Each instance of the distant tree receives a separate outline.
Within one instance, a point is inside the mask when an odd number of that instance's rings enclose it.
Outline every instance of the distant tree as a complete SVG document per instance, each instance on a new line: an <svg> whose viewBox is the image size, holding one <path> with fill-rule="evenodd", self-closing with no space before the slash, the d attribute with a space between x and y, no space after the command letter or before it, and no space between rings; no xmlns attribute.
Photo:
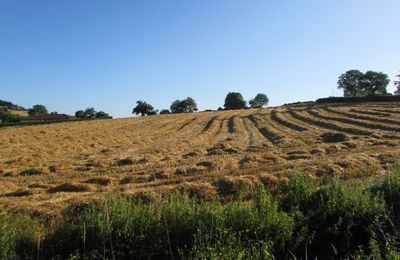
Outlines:
<svg viewBox="0 0 400 260"><path fill-rule="evenodd" d="M172 113L189 113L194 112L198 110L197 105L194 99L190 97L185 98L187 99L180 100L176 100L171 104L170 109Z"/></svg>
<svg viewBox="0 0 400 260"><path fill-rule="evenodd" d="M180 100L176 100L173 102L172 103L170 107L171 113L181 113L183 112L181 108L181 102Z"/></svg>
<svg viewBox="0 0 400 260"><path fill-rule="evenodd" d="M388 75L381 72L367 71L364 76L363 82L365 90L367 91L368 95L385 95L388 93L387 92L386 88L390 81Z"/></svg>
<svg viewBox="0 0 400 260"><path fill-rule="evenodd" d="M108 119L112 118L111 116L103 111L100 111L96 113L95 118L100 119Z"/></svg>
<svg viewBox="0 0 400 260"><path fill-rule="evenodd" d="M57 111L54 111L49 114L56 115L59 113Z"/></svg>
<svg viewBox="0 0 400 260"><path fill-rule="evenodd" d="M258 94L257 94L255 98L249 101L250 106L254 108L261 108L267 105L269 101L268 96L264 94L260 93Z"/></svg>
<svg viewBox="0 0 400 260"><path fill-rule="evenodd" d="M225 99L225 103L224 105L225 109L231 110L234 109L241 109L246 107L246 102L243 98L241 94L237 92L229 92L226 97Z"/></svg>
<svg viewBox="0 0 400 260"><path fill-rule="evenodd" d="M28 114L32 116L32 115L47 114L48 114L48 112L47 108L43 105L35 105L30 109L28 110Z"/></svg>
<svg viewBox="0 0 400 260"><path fill-rule="evenodd" d="M400 95L400 73L399 75L395 76L399 78L399 80L395 81L394 82L394 83L397 88L397 90L393 93L396 95Z"/></svg>
<svg viewBox="0 0 400 260"><path fill-rule="evenodd" d="M157 109L155 110L150 111L148 115L150 116L157 115L158 114L158 110Z"/></svg>
<svg viewBox="0 0 400 260"><path fill-rule="evenodd" d="M170 114L171 112L167 109L162 109L160 112L160 114Z"/></svg>
<svg viewBox="0 0 400 260"><path fill-rule="evenodd" d="M79 110L75 112L75 117L78 118L84 118L85 112L83 110Z"/></svg>
<svg viewBox="0 0 400 260"><path fill-rule="evenodd" d="M84 112L83 118L88 119L92 119L96 118L96 114L97 114L96 110L92 107L90 108L86 108Z"/></svg>
<svg viewBox="0 0 400 260"><path fill-rule="evenodd" d="M216 110L221 111L224 109L222 107L217 107L219 108Z"/></svg>
<svg viewBox="0 0 400 260"><path fill-rule="evenodd" d="M338 83L338 89L342 89L344 94L344 96L364 96L367 94L363 88L362 85L362 80L364 76L364 75L361 71L357 70L350 70L340 76L337 85Z"/></svg>
<svg viewBox="0 0 400 260"><path fill-rule="evenodd" d="M343 90L345 96L356 96L379 95L386 95L387 93L386 88L390 81L387 75L381 72L367 71L365 74L358 70L350 70L340 76L338 82L338 88Z"/></svg>
<svg viewBox="0 0 400 260"><path fill-rule="evenodd" d="M142 116L149 115L155 112L153 106L144 101L142 101L140 100L135 103L137 104L135 108L133 109L132 114L138 115L140 114Z"/></svg>

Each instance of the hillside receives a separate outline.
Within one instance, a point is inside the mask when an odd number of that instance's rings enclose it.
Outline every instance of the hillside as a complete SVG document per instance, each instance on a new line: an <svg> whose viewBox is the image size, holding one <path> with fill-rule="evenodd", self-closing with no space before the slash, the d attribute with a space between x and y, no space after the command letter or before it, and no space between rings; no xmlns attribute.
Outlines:
<svg viewBox="0 0 400 260"><path fill-rule="evenodd" d="M6 101L2 100L0 100L0 107L7 107L8 109L15 110L25 110L25 108L14 104L11 102Z"/></svg>
<svg viewBox="0 0 400 260"><path fill-rule="evenodd" d="M143 196L152 198L162 193L172 193L184 190L209 198L218 193L227 197L239 188L252 189L257 182L263 182L272 192L279 181L285 181L295 168L301 168L316 178L328 178L335 176L344 179L365 178L372 175L384 174L400 156L400 103L386 103L299 105L264 109L209 112L188 114L166 115L137 118L76 122L5 129L0 129L0 195L0 205L9 210L25 208L38 214L52 214L72 203L85 202L91 198L112 191Z"/></svg>

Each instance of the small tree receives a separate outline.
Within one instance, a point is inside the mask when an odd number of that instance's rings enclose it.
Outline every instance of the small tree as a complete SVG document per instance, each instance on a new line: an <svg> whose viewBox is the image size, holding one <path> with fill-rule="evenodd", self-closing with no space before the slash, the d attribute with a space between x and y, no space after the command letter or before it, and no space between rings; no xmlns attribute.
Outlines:
<svg viewBox="0 0 400 260"><path fill-rule="evenodd" d="M95 118L97 113L95 109L92 107L90 108L86 108L84 112L83 118L88 119L93 119Z"/></svg>
<svg viewBox="0 0 400 260"><path fill-rule="evenodd" d="M267 106L269 101L267 95L260 93L258 94L257 94L255 98L249 101L250 106L254 108L262 108L263 106Z"/></svg>
<svg viewBox="0 0 400 260"><path fill-rule="evenodd" d="M133 109L132 114L138 115L140 114L142 116L149 115L155 112L153 106L144 101L142 101L140 100L135 103L137 104L135 108Z"/></svg>
<svg viewBox="0 0 400 260"><path fill-rule="evenodd" d="M237 92L229 92L226 97L225 99L225 103L224 105L225 109L230 109L228 110L235 109L241 109L246 107L246 102L243 98L241 94Z"/></svg>
<svg viewBox="0 0 400 260"><path fill-rule="evenodd" d="M176 100L171 104L170 109L172 113L189 113L197 111L197 105L194 99L190 97L185 98L187 99L180 100Z"/></svg>
<svg viewBox="0 0 400 260"><path fill-rule="evenodd" d="M103 111L99 111L98 113L97 111L95 118L102 119L108 119L112 118L111 116Z"/></svg>
<svg viewBox="0 0 400 260"><path fill-rule="evenodd" d="M32 116L41 114L48 114L48 110L47 109L44 105L35 105L30 109L28 110L28 114Z"/></svg>
<svg viewBox="0 0 400 260"><path fill-rule="evenodd" d="M160 112L160 114L170 114L171 112L167 109L162 109Z"/></svg>
<svg viewBox="0 0 400 260"><path fill-rule="evenodd" d="M84 118L84 116L85 112L83 110L79 110L75 112L75 117L78 118Z"/></svg>

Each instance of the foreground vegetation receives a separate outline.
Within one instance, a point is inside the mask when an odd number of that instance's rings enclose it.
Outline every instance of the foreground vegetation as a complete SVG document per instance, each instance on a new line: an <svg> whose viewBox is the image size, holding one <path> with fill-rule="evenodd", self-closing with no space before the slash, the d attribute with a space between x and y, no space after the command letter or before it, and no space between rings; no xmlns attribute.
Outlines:
<svg viewBox="0 0 400 260"><path fill-rule="evenodd" d="M400 236L398 226L400 222L400 169L398 165L387 177L363 185L339 181L335 179L316 181L301 172L294 173L287 183L282 183L276 193L270 195L263 186L256 189L251 200L245 199L239 191L229 202L199 200L186 194L149 202L137 197L113 197L100 201L95 201L84 207L75 206L66 210L62 216L51 224L47 223L40 223L32 217L22 214L0 218L0 258L44 258L57 257L77 259L90 259L107 258L111 259L138 258L178 258L271 259L317 257L350 258L399 259L400 255L396 253L399 248Z"/></svg>

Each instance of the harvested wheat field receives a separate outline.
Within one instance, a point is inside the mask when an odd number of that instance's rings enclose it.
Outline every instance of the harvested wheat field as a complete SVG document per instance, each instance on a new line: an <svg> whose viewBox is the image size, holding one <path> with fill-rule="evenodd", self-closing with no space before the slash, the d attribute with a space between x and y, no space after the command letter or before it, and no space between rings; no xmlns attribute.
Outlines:
<svg viewBox="0 0 400 260"><path fill-rule="evenodd" d="M19 210L27 210L33 214L52 216L72 203L84 203L95 197L101 197L109 193L134 194L154 199L161 194L180 192L184 190L207 199L217 194L229 196L239 189L252 190L258 182L263 182L272 192L279 181L284 181L298 167L316 178L322 178L336 176L343 179L366 178L372 175L384 174L400 156L400 103L365 103L361 104L320 105L303 104L273 108L194 113L123 119L87 121L0 129L0 204L3 212Z"/></svg>

